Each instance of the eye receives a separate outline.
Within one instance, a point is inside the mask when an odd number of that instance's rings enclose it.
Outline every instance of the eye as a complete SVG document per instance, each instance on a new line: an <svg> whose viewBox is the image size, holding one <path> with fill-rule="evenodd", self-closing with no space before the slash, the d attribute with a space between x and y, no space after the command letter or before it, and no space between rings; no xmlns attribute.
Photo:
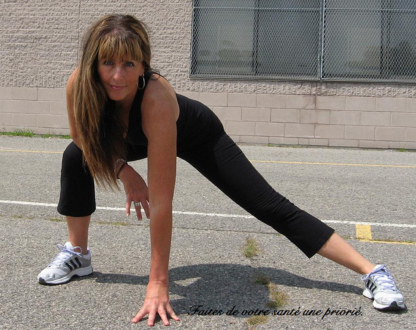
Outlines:
<svg viewBox="0 0 416 330"><path fill-rule="evenodd" d="M135 66L133 62L129 61L128 61L124 64L128 67L134 67Z"/></svg>
<svg viewBox="0 0 416 330"><path fill-rule="evenodd" d="M111 65L114 63L110 60L104 60L103 63L103 65Z"/></svg>

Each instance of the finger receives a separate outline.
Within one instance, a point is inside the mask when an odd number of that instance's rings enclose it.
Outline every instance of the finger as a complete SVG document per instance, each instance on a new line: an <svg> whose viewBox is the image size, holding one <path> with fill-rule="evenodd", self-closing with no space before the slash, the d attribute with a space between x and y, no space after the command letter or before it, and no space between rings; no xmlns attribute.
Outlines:
<svg viewBox="0 0 416 330"><path fill-rule="evenodd" d="M161 319L165 326L169 326L170 324L168 318L168 317L165 310L164 310L162 306L161 308L158 312L159 315Z"/></svg>
<svg viewBox="0 0 416 330"><path fill-rule="evenodd" d="M154 323L156 316L156 312L152 311L154 312L150 312L149 314L148 323L149 326L153 326L154 324Z"/></svg>
<svg viewBox="0 0 416 330"><path fill-rule="evenodd" d="M150 208L147 200L143 203L142 204L143 208L145 212L147 219L150 219Z"/></svg>
<svg viewBox="0 0 416 330"><path fill-rule="evenodd" d="M136 323L140 321L147 313L142 309L141 309L132 320L133 323Z"/></svg>
<svg viewBox="0 0 416 330"><path fill-rule="evenodd" d="M175 313L170 305L171 304L169 304L166 309L171 318L175 320L176 321L180 321L180 319Z"/></svg>
<svg viewBox="0 0 416 330"><path fill-rule="evenodd" d="M130 212L131 206L132 201L128 199L126 201L126 215L129 216L130 216Z"/></svg>
<svg viewBox="0 0 416 330"><path fill-rule="evenodd" d="M140 222L142 219L141 208L140 203L137 204L137 206L135 202L134 205L137 217Z"/></svg>

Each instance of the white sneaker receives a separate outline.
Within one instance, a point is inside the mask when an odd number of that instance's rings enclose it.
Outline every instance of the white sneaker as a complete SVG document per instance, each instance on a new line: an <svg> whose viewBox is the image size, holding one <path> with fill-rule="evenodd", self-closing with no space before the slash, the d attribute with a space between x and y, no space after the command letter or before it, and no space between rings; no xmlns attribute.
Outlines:
<svg viewBox="0 0 416 330"><path fill-rule="evenodd" d="M87 250L87 254L84 255L78 252L74 251L74 249L81 249L78 247L73 247L71 243L69 241L63 246L59 244L57 246L60 251L54 259L37 277L39 283L52 285L65 283L71 280L74 275L80 276L84 276L92 274L93 270L91 263L91 254L90 250Z"/></svg>
<svg viewBox="0 0 416 330"><path fill-rule="evenodd" d="M397 287L392 276L384 265L377 265L372 272L361 277L365 284L365 288L363 295L368 298L374 300L373 303L374 308L381 310L405 310L406 306L404 302L404 297Z"/></svg>

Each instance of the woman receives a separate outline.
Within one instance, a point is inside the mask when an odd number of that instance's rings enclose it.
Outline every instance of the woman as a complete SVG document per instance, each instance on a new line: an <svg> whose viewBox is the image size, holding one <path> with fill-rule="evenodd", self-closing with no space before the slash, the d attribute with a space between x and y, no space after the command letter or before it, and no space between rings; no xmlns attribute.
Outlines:
<svg viewBox="0 0 416 330"><path fill-rule="evenodd" d="M61 182L61 193L58 210L62 214L67 216L68 240L51 264L39 274L38 279L41 284L61 284L69 281L73 275L84 276L92 273L91 256L87 246L90 217L95 210L94 180L100 185L117 186L117 178L123 183L126 196L126 214L130 215L130 208L133 203L139 221L142 207L150 222L151 244L151 269L144 304L132 321L137 322L148 314L148 325L152 325L158 313L164 324L169 325L168 316L179 321L170 305L168 295L168 268L172 229L172 203L175 181L177 156L189 162L228 196L246 210L287 237L309 257L317 253L361 274L366 286L364 296L374 299L374 308L386 310L406 308L401 294L384 265L375 266L364 258L325 224L295 206L273 189L254 168L235 144L227 135L217 117L206 107L200 103L178 95L164 78L151 70L151 55L149 41L144 25L132 16L112 15L104 17L94 24L87 33L79 66L70 76L67 86L67 100L70 131L73 141L63 154ZM148 157L148 187L143 179L127 162Z"/></svg>

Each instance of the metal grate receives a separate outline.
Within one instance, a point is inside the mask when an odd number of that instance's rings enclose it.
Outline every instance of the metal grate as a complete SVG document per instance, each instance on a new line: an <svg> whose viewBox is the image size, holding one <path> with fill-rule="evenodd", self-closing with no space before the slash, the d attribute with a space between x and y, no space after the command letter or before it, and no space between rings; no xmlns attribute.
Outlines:
<svg viewBox="0 0 416 330"><path fill-rule="evenodd" d="M191 77L204 77L262 79L337 80L350 81L381 81L416 82L416 4L415 0L194 0L191 69Z"/></svg>

